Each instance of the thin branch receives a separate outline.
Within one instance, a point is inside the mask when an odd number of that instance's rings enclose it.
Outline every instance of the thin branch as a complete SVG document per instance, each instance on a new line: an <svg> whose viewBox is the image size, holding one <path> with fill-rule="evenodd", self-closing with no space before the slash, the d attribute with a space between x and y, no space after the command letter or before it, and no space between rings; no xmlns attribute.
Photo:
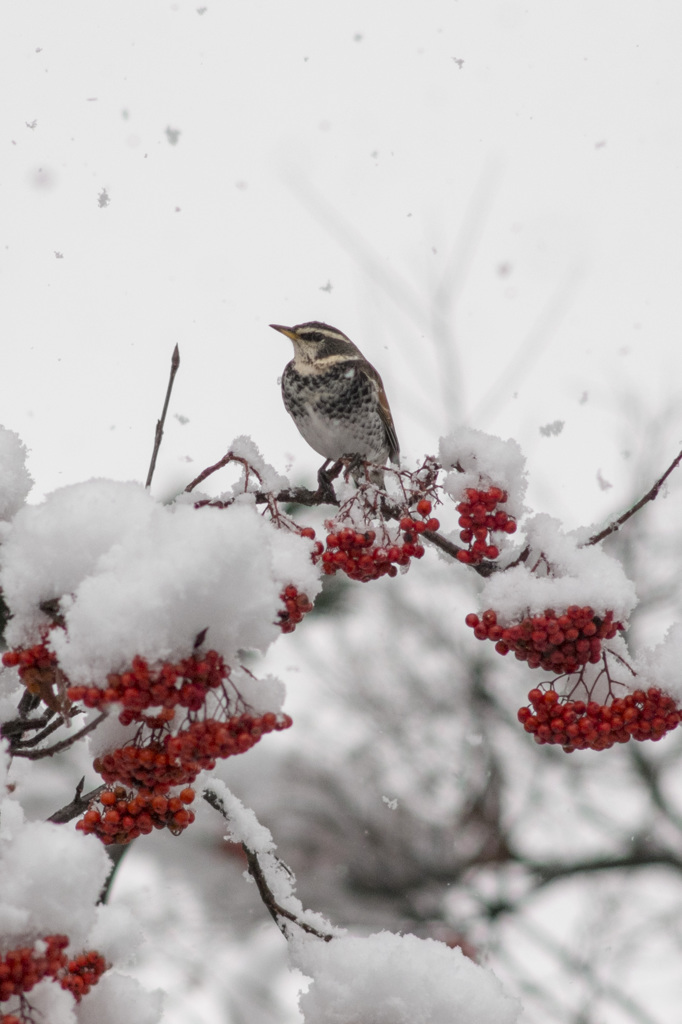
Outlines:
<svg viewBox="0 0 682 1024"><path fill-rule="evenodd" d="M257 853L249 848L243 841L241 845L247 860L248 869L256 884L262 901L282 934L287 938L286 920L295 924L308 934L312 934L326 942L331 941L334 936L329 933L321 932L278 903L269 885ZM221 814L229 822L229 817L222 802L216 793L207 789L202 794L207 803ZM284 869L288 870L281 860L272 854L273 859Z"/></svg>
<svg viewBox="0 0 682 1024"><path fill-rule="evenodd" d="M68 738L50 747L39 750L31 751L17 750L13 752L13 756L18 757L24 757L28 759L35 760L54 755L64 749L66 749L74 743L95 729L107 716L107 712L102 712L99 716L86 726Z"/></svg>
<svg viewBox="0 0 682 1024"><path fill-rule="evenodd" d="M172 354L170 375L161 416L156 425L154 445L145 487L150 488L163 435L163 430L175 377L180 364L179 348L177 343Z"/></svg>
<svg viewBox="0 0 682 1024"><path fill-rule="evenodd" d="M245 476L245 486L247 486L249 473L253 473L260 482L261 480L260 474L252 467L246 459L236 454L230 450L215 464L206 468L189 484L185 487L185 493L190 493L197 486L215 472L232 462L237 462L244 468Z"/></svg>
<svg viewBox="0 0 682 1024"><path fill-rule="evenodd" d="M98 899L98 903L105 904L108 902L109 895L119 867L125 855L130 849L134 842L131 842L124 845L118 844L112 844L105 847L108 856L109 856L112 866Z"/></svg>
<svg viewBox="0 0 682 1024"><path fill-rule="evenodd" d="M83 796L82 794L85 778L83 776L76 787L74 799L71 802L52 814L47 820L54 823L60 824L67 823L87 810L89 805L92 800L97 799L107 786L103 784Z"/></svg>
<svg viewBox="0 0 682 1024"><path fill-rule="evenodd" d="M585 546L597 544L611 534L619 530L621 526L647 503L656 499L663 484L671 473L675 470L682 460L682 452L681 450L674 460L646 494L616 520L585 542Z"/></svg>

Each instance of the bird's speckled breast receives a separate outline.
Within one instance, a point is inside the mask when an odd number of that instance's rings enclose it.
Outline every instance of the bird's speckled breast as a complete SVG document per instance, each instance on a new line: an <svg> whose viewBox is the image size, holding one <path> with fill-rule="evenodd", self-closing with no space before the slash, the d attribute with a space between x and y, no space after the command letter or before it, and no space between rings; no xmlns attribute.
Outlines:
<svg viewBox="0 0 682 1024"><path fill-rule="evenodd" d="M318 373L304 375L298 372L293 361L286 366L282 379L282 393L285 406L305 440L325 458L334 459L346 455L355 454L372 461L383 463L388 456L388 445L383 422L379 414L377 391L371 380L351 361L338 362Z"/></svg>

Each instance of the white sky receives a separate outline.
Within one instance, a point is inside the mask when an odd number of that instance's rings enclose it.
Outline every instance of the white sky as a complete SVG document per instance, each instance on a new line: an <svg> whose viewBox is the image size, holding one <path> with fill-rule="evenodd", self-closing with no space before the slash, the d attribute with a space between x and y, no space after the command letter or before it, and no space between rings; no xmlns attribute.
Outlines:
<svg viewBox="0 0 682 1024"><path fill-rule="evenodd" d="M682 9L678 0L527 0L343 0L223 0L206 4L131 0L23 0L0 8L0 312L3 390L0 421L27 441L39 493L92 475L144 479L173 346L180 343L182 361L156 485L185 481L222 455L232 437L248 432L279 470L290 461L311 480L317 463L283 409L277 383L291 347L266 325L322 318L348 333L382 372L406 458L435 450L438 436L457 420L520 440L531 459L535 502L577 524L616 509L625 501L623 453L678 395L682 216L681 181ZM670 462L679 434L674 430L668 446L652 455L652 473ZM443 316L449 317L449 345L433 346ZM565 420L560 436L541 437L539 427ZM596 473L617 486L602 492Z"/></svg>

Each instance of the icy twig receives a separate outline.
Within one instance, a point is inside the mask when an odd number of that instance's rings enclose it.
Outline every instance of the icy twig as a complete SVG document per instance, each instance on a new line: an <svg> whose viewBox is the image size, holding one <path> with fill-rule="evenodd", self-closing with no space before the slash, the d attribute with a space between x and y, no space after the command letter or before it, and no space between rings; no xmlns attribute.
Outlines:
<svg viewBox="0 0 682 1024"><path fill-rule="evenodd" d="M180 364L179 346L176 343L171 360L171 369L166 394L161 416L156 425L155 434L154 445L145 487L150 488L163 435L163 430L175 377Z"/></svg>
<svg viewBox="0 0 682 1024"><path fill-rule="evenodd" d="M210 786L204 790L203 797L230 825L229 837L235 842L239 842L246 857L249 873L253 879L265 906L285 938L289 937L287 922L291 922L307 933L328 942L334 938L334 933L323 931L304 919L304 915L310 917L312 913L303 910L302 906L294 894L294 881L291 871L274 853L275 848L269 831L258 823L253 811L247 809L217 780L212 780ZM298 909L298 913L283 905L285 901ZM320 920L324 920L317 915L313 915ZM225 805L230 802L230 809Z"/></svg>

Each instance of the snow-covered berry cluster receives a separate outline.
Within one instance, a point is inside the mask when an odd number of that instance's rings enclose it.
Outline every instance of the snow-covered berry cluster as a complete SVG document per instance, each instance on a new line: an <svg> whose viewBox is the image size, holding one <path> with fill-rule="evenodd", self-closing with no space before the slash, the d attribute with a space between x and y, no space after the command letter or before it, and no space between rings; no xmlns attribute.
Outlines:
<svg viewBox="0 0 682 1024"><path fill-rule="evenodd" d="M141 835L149 834L155 829L168 828L174 835L178 835L194 821L194 813L187 807L195 799L195 791L190 787L184 788L175 796L143 791L137 792L129 791L120 785L102 792L98 800L92 802L82 818L76 823L76 828L86 834L94 834L106 845L115 844L124 845Z"/></svg>
<svg viewBox="0 0 682 1024"><path fill-rule="evenodd" d="M6 1024L15 1020L19 1024L32 1020L31 1010L24 997L37 983L45 978L51 978L63 988L71 992L76 1001L80 1001L108 968L106 961L97 951L88 951L70 960L65 951L70 942L66 935L49 935L30 946L19 947L8 951L5 955L0 957L0 1004L12 1000L20 999L20 1011L0 1014L0 1020Z"/></svg>
<svg viewBox="0 0 682 1024"><path fill-rule="evenodd" d="M306 594L299 592L295 585L289 584L279 596L284 606L278 612L278 623L283 633L292 633L296 626L308 612L312 611L313 605Z"/></svg>
<svg viewBox="0 0 682 1024"><path fill-rule="evenodd" d="M104 842L124 843L155 828L168 828L176 836L194 820L194 814L183 805L192 801L190 787L175 795L170 792L174 787L189 787L201 770L214 768L217 760L246 752L266 733L291 726L290 716L271 712L258 715L247 710L235 687L228 688L231 670L215 650L152 668L144 658L136 657L127 673L108 675L106 688L75 686L68 688L68 698L94 708L120 705L119 719L123 725L139 724L132 741L95 759L92 765L110 787L88 810L79 823L79 829L98 835ZM212 694L210 711L206 699Z"/></svg>
<svg viewBox="0 0 682 1024"><path fill-rule="evenodd" d="M408 567L412 558L422 558L426 550L418 539L423 532L436 532L440 526L438 519L431 517L432 503L427 499L422 499L417 503L415 515L406 515L400 519L398 535L391 539L384 524L382 541L377 541L377 533L373 528L363 531L332 521L327 522L326 550L320 552L323 571L330 576L341 570L353 580L365 582L387 575L396 576L399 567Z"/></svg>
<svg viewBox="0 0 682 1024"><path fill-rule="evenodd" d="M457 552L457 559L464 564L476 565L485 560L495 560L499 555L499 546L492 542L491 534L498 532L510 535L516 532L517 526L515 518L497 506L507 503L508 493L499 487L492 486L487 489L467 488L465 500L460 501L455 508L459 514L460 538L468 547Z"/></svg>
<svg viewBox="0 0 682 1024"><path fill-rule="evenodd" d="M100 708L112 704L122 705L118 720L124 725L139 722L158 729L174 717L174 708L179 707L190 713L199 711L204 705L209 691L222 689L231 672L217 651L209 650L203 655L193 655L177 663L164 663L154 668L142 657L135 657L128 672L107 675L107 687L70 686L68 690L69 699L75 702L80 701L88 708ZM143 714L150 708L159 708L159 712L151 716Z"/></svg>
<svg viewBox="0 0 682 1024"><path fill-rule="evenodd" d="M555 744L563 746L566 752L582 749L605 750L617 743L624 743L630 740L658 740L679 725L682 715L674 700L656 688L635 691L604 705L592 700L587 702L560 697L554 689L534 688L528 694L530 705L519 709L518 718L527 732L532 734L538 744Z"/></svg>
<svg viewBox="0 0 682 1024"><path fill-rule="evenodd" d="M495 651L503 655L513 651L517 659L526 662L529 668L539 668L559 674L575 672L588 663L596 664L600 660L603 640L610 640L624 628L622 623L614 620L613 612L609 611L602 617L596 615L591 607L571 605L561 614L549 608L540 615L526 617L518 623L508 626L498 624L496 611L487 609L480 617L474 613L467 615L465 621L478 639L495 641Z"/></svg>

